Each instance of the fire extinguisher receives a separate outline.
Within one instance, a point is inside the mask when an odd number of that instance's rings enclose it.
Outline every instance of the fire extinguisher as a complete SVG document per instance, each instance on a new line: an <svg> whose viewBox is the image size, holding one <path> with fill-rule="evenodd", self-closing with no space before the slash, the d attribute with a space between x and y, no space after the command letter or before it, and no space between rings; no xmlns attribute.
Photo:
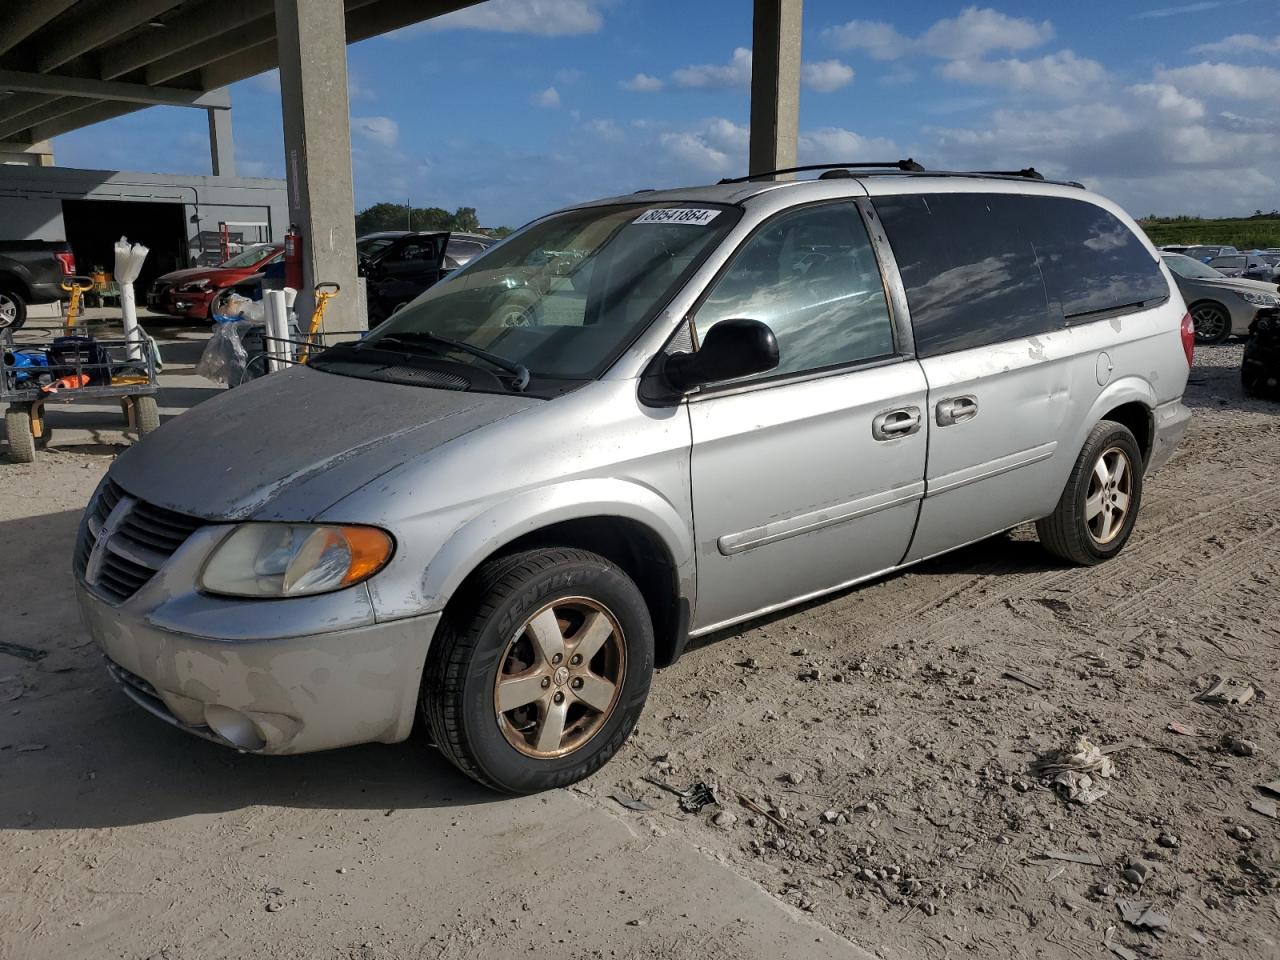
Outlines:
<svg viewBox="0 0 1280 960"><path fill-rule="evenodd" d="M303 285L302 237L297 224L291 224L285 235L285 282L287 286L295 290L301 290Z"/></svg>

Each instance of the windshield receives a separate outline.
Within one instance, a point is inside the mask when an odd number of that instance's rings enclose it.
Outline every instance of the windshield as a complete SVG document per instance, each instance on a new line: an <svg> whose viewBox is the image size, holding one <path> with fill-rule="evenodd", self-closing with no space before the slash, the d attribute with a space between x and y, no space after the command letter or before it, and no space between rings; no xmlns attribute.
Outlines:
<svg viewBox="0 0 1280 960"><path fill-rule="evenodd" d="M271 245L263 244L247 248L239 254L220 264L221 268L240 268L253 266L266 256L271 249Z"/></svg>
<svg viewBox="0 0 1280 960"><path fill-rule="evenodd" d="M1179 276L1188 279L1221 279L1223 274L1207 265L1188 256L1177 254L1167 254L1163 258L1170 270Z"/></svg>
<svg viewBox="0 0 1280 960"><path fill-rule="evenodd" d="M357 255L362 256L371 257L392 244L400 237L392 236L390 237L368 237L358 240L356 244Z"/></svg>
<svg viewBox="0 0 1280 960"><path fill-rule="evenodd" d="M1193 246L1187 248L1183 253L1187 256L1203 261L1221 254L1221 248L1217 247L1201 246Z"/></svg>
<svg viewBox="0 0 1280 960"><path fill-rule="evenodd" d="M1212 268L1221 270L1226 269L1243 269L1246 265L1245 257L1241 256L1225 256L1211 259L1208 265Z"/></svg>
<svg viewBox="0 0 1280 960"><path fill-rule="evenodd" d="M426 334L457 341L528 369L533 379L580 380L597 377L632 342L738 220L740 210L708 204L630 204L567 211L538 221L482 254L398 312L363 341L370 347L385 339Z"/></svg>

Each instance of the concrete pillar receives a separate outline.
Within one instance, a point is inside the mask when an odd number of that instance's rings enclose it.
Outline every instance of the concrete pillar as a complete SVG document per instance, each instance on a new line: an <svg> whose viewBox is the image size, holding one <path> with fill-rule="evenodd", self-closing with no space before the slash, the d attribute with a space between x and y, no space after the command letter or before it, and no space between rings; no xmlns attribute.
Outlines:
<svg viewBox="0 0 1280 960"><path fill-rule="evenodd" d="M312 290L317 281L338 282L342 294L329 304L324 328L331 331L355 330L358 324L353 185L347 75L344 0L275 0L284 133L285 161L290 221L298 226L303 238L304 284L295 306L301 326L307 328L313 308Z"/></svg>
<svg viewBox="0 0 1280 960"><path fill-rule="evenodd" d="M207 111L212 170L212 176L234 177L236 173L231 116L231 110L210 109Z"/></svg>
<svg viewBox="0 0 1280 960"><path fill-rule="evenodd" d="M754 0L753 49L750 120L749 170L751 174L797 166L797 152L803 0Z"/></svg>

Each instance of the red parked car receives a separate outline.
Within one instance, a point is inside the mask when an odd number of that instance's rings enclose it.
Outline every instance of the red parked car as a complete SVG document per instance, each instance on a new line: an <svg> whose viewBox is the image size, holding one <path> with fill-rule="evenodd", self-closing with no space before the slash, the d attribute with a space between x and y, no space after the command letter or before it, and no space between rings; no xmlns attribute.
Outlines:
<svg viewBox="0 0 1280 960"><path fill-rule="evenodd" d="M283 257L283 244L256 244L216 267L199 267L173 271L156 278L147 296L147 307L157 313L206 320L210 317L209 305L215 294L223 288L234 285L250 276L261 272L269 264Z"/></svg>

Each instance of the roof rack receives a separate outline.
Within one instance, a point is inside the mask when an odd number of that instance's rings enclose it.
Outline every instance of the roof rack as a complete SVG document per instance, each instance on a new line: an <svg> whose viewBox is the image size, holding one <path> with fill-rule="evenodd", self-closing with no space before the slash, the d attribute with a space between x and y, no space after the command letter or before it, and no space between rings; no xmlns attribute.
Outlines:
<svg viewBox="0 0 1280 960"><path fill-rule="evenodd" d="M745 183L778 175L819 170L829 171L859 169L872 170L895 169L901 172L924 172L925 168L909 157L908 159L889 162L862 162L807 165L760 172L737 178L725 178L718 182L724 184Z"/></svg>
<svg viewBox="0 0 1280 960"><path fill-rule="evenodd" d="M1045 181L1045 177L1031 166L1017 171L973 171L972 175L985 176L1016 177L1020 178L1033 179L1039 181Z"/></svg>

